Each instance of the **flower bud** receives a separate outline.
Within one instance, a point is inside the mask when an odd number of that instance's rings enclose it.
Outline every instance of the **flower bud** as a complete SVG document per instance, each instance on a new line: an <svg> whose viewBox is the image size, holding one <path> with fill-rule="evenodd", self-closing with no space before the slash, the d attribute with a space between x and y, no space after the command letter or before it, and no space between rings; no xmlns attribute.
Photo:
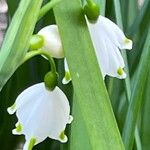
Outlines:
<svg viewBox="0 0 150 150"><path fill-rule="evenodd" d="M43 47L44 43L44 40L42 36L40 35L35 34L37 35L32 35L31 39L30 40L30 50L36 50L42 47Z"/></svg>
<svg viewBox="0 0 150 150"><path fill-rule="evenodd" d="M58 82L58 74L55 72L50 72L52 71L49 72L45 75L44 80L45 85L48 90L53 91L56 86Z"/></svg>
<svg viewBox="0 0 150 150"><path fill-rule="evenodd" d="M57 25L50 25L48 26L47 26L41 29L38 33L38 35L41 35L42 36L44 40L44 44L42 48L44 50L45 50L50 53L51 56L55 58L63 58L64 56L64 51L62 46L62 42L61 41L60 36Z"/></svg>
<svg viewBox="0 0 150 150"><path fill-rule="evenodd" d="M96 4L92 2L89 3L84 6L84 12L87 17L89 20L90 21L94 22L93 21L95 22L98 18L100 14L100 7Z"/></svg>

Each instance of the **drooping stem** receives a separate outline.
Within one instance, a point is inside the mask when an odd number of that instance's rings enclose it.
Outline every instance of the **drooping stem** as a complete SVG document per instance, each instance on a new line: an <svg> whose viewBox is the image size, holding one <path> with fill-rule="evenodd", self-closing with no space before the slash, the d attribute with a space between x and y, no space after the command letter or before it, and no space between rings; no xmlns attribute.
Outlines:
<svg viewBox="0 0 150 150"><path fill-rule="evenodd" d="M50 63L51 67L51 71L55 73L56 72L56 68L55 63L53 59L47 51L45 50L39 49L41 50L36 50L28 52L24 58L22 63L23 63L35 56L40 55L42 55L46 57Z"/></svg>
<svg viewBox="0 0 150 150"><path fill-rule="evenodd" d="M51 9L57 4L63 0L53 0L51 1L46 4L44 4L46 5L42 7L39 14L38 20L39 20Z"/></svg>

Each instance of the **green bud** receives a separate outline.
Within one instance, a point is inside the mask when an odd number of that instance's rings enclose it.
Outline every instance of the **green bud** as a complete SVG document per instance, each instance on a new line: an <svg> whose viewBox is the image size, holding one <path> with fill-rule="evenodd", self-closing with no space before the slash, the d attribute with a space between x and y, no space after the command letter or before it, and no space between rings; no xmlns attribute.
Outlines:
<svg viewBox="0 0 150 150"><path fill-rule="evenodd" d="M94 22L93 21L95 22L98 18L100 14L100 8L96 3L92 2L87 4L84 6L84 12L87 17L89 20L90 21Z"/></svg>
<svg viewBox="0 0 150 150"><path fill-rule="evenodd" d="M47 73L44 78L44 82L47 89L51 91L55 89L54 88L57 86L58 80L58 74L55 72L51 72L51 71Z"/></svg>
<svg viewBox="0 0 150 150"><path fill-rule="evenodd" d="M39 35L35 34L37 35L32 35L31 39L30 40L30 50L36 50L42 47L43 47L44 43L44 38L40 35Z"/></svg>

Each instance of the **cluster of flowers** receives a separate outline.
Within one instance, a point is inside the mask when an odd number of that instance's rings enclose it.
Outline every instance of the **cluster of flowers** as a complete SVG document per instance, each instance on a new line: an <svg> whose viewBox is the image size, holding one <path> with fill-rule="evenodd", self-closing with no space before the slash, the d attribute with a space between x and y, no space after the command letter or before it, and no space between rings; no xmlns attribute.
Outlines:
<svg viewBox="0 0 150 150"><path fill-rule="evenodd" d="M23 91L17 98L15 104L8 108L9 115L16 113L18 120L16 124L16 128L11 132L14 134L25 134L26 142L24 146L24 150L32 149L33 146L41 142L46 138L49 137L53 139L58 140L61 142L67 142L67 137L64 133L67 124L71 123L73 118L70 114L70 108L69 103L67 98L60 88L56 86L52 91L48 89L43 82L32 86ZM123 79L127 76L126 75L123 69L125 65L119 49L132 49L132 41L126 38L124 34L118 26L108 19L102 16L99 16L96 22L92 24L86 17L86 20L95 51L101 72L104 80L106 75ZM50 53L51 56L55 58L64 58L64 53L61 40L58 29L57 25L50 25L40 30L37 35L39 35L44 41L42 47L45 50ZM65 76L62 82L66 84L71 81L71 77L69 71L66 59L65 60Z"/></svg>

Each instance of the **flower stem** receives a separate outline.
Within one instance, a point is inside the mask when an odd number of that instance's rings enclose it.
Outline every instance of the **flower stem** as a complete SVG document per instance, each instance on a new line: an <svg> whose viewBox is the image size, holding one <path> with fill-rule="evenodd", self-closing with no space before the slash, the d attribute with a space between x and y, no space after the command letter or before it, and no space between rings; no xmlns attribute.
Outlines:
<svg viewBox="0 0 150 150"><path fill-rule="evenodd" d="M52 72L56 73L54 72L56 72L56 68L55 63L53 59L50 55L46 50L43 50L39 49L41 50L36 50L28 52L24 58L22 64L33 57L38 55L42 55L46 57L50 63Z"/></svg>
<svg viewBox="0 0 150 150"><path fill-rule="evenodd" d="M46 5L42 7L39 14L38 20L39 20L51 9L57 4L63 0L53 0L51 1L46 4L44 4Z"/></svg>

